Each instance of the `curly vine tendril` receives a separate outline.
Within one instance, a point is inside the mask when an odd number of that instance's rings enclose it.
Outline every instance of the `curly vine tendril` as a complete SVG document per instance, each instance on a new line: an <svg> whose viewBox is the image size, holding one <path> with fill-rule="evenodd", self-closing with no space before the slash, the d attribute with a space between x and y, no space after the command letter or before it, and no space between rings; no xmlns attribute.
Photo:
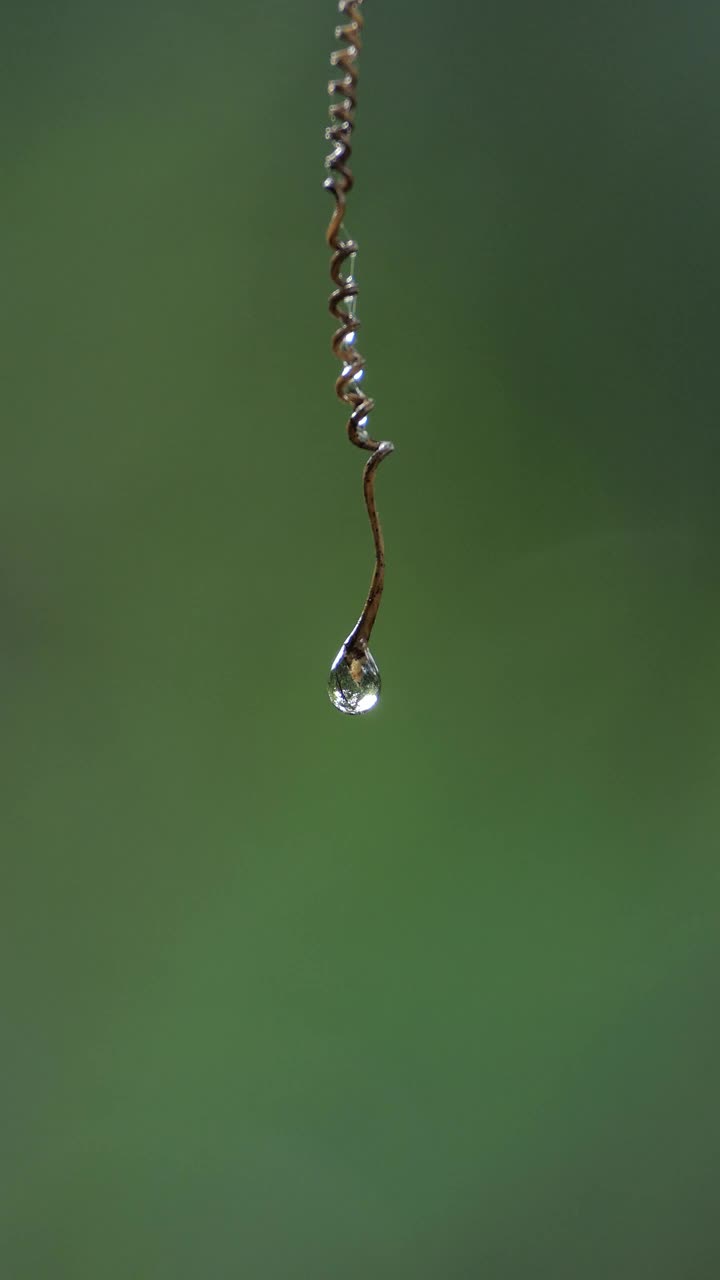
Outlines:
<svg viewBox="0 0 720 1280"><path fill-rule="evenodd" d="M330 270L333 289L329 299L329 309L338 326L332 337L332 350L343 366L335 385L337 395L351 410L347 425L347 434L352 444L371 453L363 471L363 491L375 547L375 566L367 599L359 620L344 645L348 663L364 657L379 608L384 585L385 565L384 541L375 499L375 474L380 463L395 448L391 442L374 440L369 433L368 424L375 402L361 391L360 384L366 362L354 343L360 322L354 317L358 286L347 268L357 252L357 243L343 236L347 197L355 181L350 166L357 100L358 60L363 29L362 0L339 0L339 12L344 21L336 30L336 38L343 41L343 47L331 54L331 63L343 76L329 81L328 92L335 100L330 107L330 124L325 135L333 146L325 162L330 174L323 185L334 196L335 206L326 234L327 242L332 251Z"/></svg>

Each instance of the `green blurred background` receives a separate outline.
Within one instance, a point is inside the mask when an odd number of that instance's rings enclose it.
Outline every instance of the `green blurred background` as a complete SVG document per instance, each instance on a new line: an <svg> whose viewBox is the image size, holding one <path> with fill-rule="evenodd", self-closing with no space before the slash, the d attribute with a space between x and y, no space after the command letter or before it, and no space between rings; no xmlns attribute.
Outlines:
<svg viewBox="0 0 720 1280"><path fill-rule="evenodd" d="M719 966L718 293L720 11L715 3L368 3L350 229L360 242L361 316L378 432L397 444L377 483L388 548L388 586L373 644L385 681L380 709L356 721L333 712L324 689L330 661L358 614L371 572L371 545L360 493L361 456L347 445L329 343L324 132L335 11L331 0L31 5L5 0L0 154L3 299L0 543L2 1086L0 1269L3 1280L362 1280L368 1277L710 1280L720 1274Z"/></svg>

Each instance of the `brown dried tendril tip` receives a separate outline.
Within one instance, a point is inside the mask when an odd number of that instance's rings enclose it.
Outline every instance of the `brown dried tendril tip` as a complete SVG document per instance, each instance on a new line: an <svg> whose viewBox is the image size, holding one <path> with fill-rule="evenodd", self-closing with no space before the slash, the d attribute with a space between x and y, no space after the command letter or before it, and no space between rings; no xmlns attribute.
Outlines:
<svg viewBox="0 0 720 1280"><path fill-rule="evenodd" d="M359 388L365 369L365 361L355 345L359 324L356 317L357 284L350 270L358 245L345 233L344 222L348 195L354 182L350 164L357 98L358 60L363 25L362 0L339 0L339 12L344 22L336 28L336 37L344 45L330 56L332 64L343 76L331 80L328 87L333 98L326 138L333 144L325 164L330 173L323 185L334 196L335 206L325 237L332 252L330 271L333 288L329 301L329 310L338 325L332 339L332 350L342 364L342 371L335 384L338 397L351 408L346 433L353 444L371 454L363 471L363 491L375 547L375 566L367 599L360 618L337 657L331 675L330 697L340 709L352 712L369 709L377 697L368 706L352 705L363 687L363 675L371 663L377 675L377 669L368 651L368 644L383 592L385 566L384 543L374 494L375 474L380 462L395 448L391 442L374 440L367 429L374 402Z"/></svg>

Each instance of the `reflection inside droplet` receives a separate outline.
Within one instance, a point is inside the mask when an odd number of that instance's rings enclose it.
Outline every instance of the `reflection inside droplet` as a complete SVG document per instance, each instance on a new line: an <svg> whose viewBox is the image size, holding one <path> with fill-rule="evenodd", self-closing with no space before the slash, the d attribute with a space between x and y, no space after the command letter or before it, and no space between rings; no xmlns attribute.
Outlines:
<svg viewBox="0 0 720 1280"><path fill-rule="evenodd" d="M332 664L328 685L328 692L331 701L336 708L346 714L362 714L372 709L379 699L381 685L380 672L369 650L362 654L354 650L349 653L344 644Z"/></svg>

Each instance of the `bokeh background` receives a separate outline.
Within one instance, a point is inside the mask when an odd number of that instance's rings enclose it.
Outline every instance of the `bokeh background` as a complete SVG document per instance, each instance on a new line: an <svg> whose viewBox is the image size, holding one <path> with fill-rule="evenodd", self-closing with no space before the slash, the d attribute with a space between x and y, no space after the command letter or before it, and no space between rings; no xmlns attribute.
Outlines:
<svg viewBox="0 0 720 1280"><path fill-rule="evenodd" d="M377 482L388 547L388 588L372 646L385 678L381 707L357 721L333 712L324 690L328 666L363 604L372 551L360 494L361 457L347 445L330 347L323 163L333 2L6 3L3 10L0 564L2 1076L0 1269L5 1280L367 1280L496 1277L500 1280L709 1280L719 1274L719 852L718 293L720 9L710 2L368 4L350 229L360 242L361 319L378 432L397 443Z"/></svg>

